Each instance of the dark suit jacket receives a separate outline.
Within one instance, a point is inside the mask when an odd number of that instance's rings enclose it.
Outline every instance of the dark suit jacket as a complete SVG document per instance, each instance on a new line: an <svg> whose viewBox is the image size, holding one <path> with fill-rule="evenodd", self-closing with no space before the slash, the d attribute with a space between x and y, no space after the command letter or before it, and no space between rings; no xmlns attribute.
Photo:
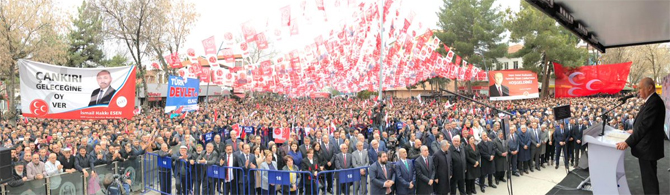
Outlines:
<svg viewBox="0 0 670 195"><path fill-rule="evenodd" d="M450 179L452 172L452 159L450 153L445 153L440 149L436 151L433 157L433 164L435 165L435 169L440 171L437 171L435 179L438 179L438 184L433 184L436 194L449 194L451 190L450 187Z"/></svg>
<svg viewBox="0 0 670 195"><path fill-rule="evenodd" d="M449 150L450 155L451 153L452 165L452 176L451 180L465 180L466 158L465 150L461 145L460 150L461 151L457 151L455 147L452 145Z"/></svg>
<svg viewBox="0 0 670 195"><path fill-rule="evenodd" d="M560 127L557 127L553 134L554 138L555 146L560 146L560 143L558 142L565 142L566 145L563 146L567 146L567 143L570 137L569 132L567 129L567 127L563 129L563 131L562 133Z"/></svg>
<svg viewBox="0 0 670 195"><path fill-rule="evenodd" d="M576 149L580 149L582 144L583 144L583 131L587 128L585 125L575 125L574 130L571 132L575 142L575 146ZM577 144L576 141L579 140L580 140L580 144ZM581 126L581 128L579 127Z"/></svg>
<svg viewBox="0 0 670 195"><path fill-rule="evenodd" d="M109 103L111 100L116 91L114 88L110 87L109 87L107 91L104 92L103 96L99 102L97 102L97 100L100 90L99 88L93 91L91 95L91 100L90 98L89 106L97 105L102 104L109 104Z"/></svg>
<svg viewBox="0 0 670 195"><path fill-rule="evenodd" d="M502 94L499 93L495 85L496 84L489 86L489 96L492 97L509 96L509 88L507 86L501 85Z"/></svg>
<svg viewBox="0 0 670 195"><path fill-rule="evenodd" d="M336 170L344 169L348 169L353 168L352 166L352 162L353 156L350 154L346 154L346 163L345 161L343 153L339 153L341 154L338 154L334 157L335 161L334 165Z"/></svg>
<svg viewBox="0 0 670 195"><path fill-rule="evenodd" d="M428 165L425 162L423 156L418 156L415 160L414 166L415 164L416 175L417 181L415 186L417 190L416 193L419 194L429 194L433 192L433 187L428 184L430 180L434 179L436 174L435 167L432 157L429 156L427 157Z"/></svg>
<svg viewBox="0 0 670 195"><path fill-rule="evenodd" d="M496 171L500 172L501 171L505 171L508 166L507 167L508 164L505 156L502 156L504 152L509 152L509 146L507 141L505 140L501 140L500 138L496 138L493 142L494 144L494 148L495 154L494 161L495 163ZM510 153L507 154L510 155Z"/></svg>
<svg viewBox="0 0 670 195"><path fill-rule="evenodd" d="M378 153L374 150L376 149L371 148L369 149L368 150L368 156L369 162L371 165L375 163L376 161L377 163L378 157Z"/></svg>
<svg viewBox="0 0 670 195"><path fill-rule="evenodd" d="M375 163L369 168L370 178L370 183L372 184L370 187L370 194L386 194L386 189L388 188L383 187L384 182L388 180L395 181L396 176L395 178L394 169L389 165L391 164L382 165L385 167L386 171L386 177L380 163ZM393 185L389 188L393 189Z"/></svg>
<svg viewBox="0 0 670 195"><path fill-rule="evenodd" d="M173 163L173 170L175 177L179 178L180 177L186 177L190 172L188 166L190 165L185 161L188 160L195 159L195 158L191 153L187 153L187 160L179 159L182 155L178 152L174 154L171 156Z"/></svg>
<svg viewBox="0 0 670 195"><path fill-rule="evenodd" d="M247 168L245 165L246 161L244 158L244 153L242 153L240 152L237 157L237 159L239 166L243 168L246 171L248 171L251 167L252 164L256 166L258 168L257 162L255 156L251 154L247 155L249 159L249 164ZM255 182L255 174L249 174L245 176L251 177L250 178L251 183ZM242 183L246 181L244 180L239 180L238 179L239 183Z"/></svg>
<svg viewBox="0 0 670 195"><path fill-rule="evenodd" d="M216 162L217 165L227 167L228 165L228 154L226 154L225 152L221 154L220 153L219 158ZM233 181L235 181L244 180L240 171L238 170L233 170L234 178L233 176ZM234 154L231 154L233 158L232 163L234 168L235 167L242 167L241 163L240 165L239 163L238 156ZM221 163L220 165L222 159L223 161L223 166ZM227 172L228 170L226 169L225 171Z"/></svg>
<svg viewBox="0 0 670 195"><path fill-rule="evenodd" d="M299 145L299 150L302 155L302 157L306 158L307 156L307 150L305 144L304 144L300 146Z"/></svg>
<svg viewBox="0 0 670 195"><path fill-rule="evenodd" d="M216 164L216 161L219 160L219 157L217 152L216 151L212 151L212 152L208 157L206 151L203 151L202 154L201 154L197 157L196 161L203 160L203 159L207 161L206 163L207 165L211 165Z"/></svg>
<svg viewBox="0 0 670 195"><path fill-rule="evenodd" d="M225 153L225 146L226 144L222 141L217 144L217 143L213 141L211 142L214 146L214 150L218 153L216 154L220 154Z"/></svg>
<svg viewBox="0 0 670 195"><path fill-rule="evenodd" d="M334 150L333 145L329 144L326 144L328 145L322 143L321 146L321 151L322 157L325 161L324 163L324 167L328 170L333 170L333 167L335 167L334 156ZM328 164L326 163L331 162L331 166L326 165ZM330 149L326 149L327 146Z"/></svg>
<svg viewBox="0 0 670 195"><path fill-rule="evenodd" d="M233 152L236 152L240 150L241 149L240 146L239 146L242 141L238 140L240 139L236 140L235 144L236 142L237 147L233 146L233 142L232 139L227 139L225 142L226 145L230 145L234 147L231 148L233 148Z"/></svg>
<svg viewBox="0 0 670 195"><path fill-rule="evenodd" d="M406 159L407 165L406 167L401 160L395 161L394 171L396 175L396 185L397 194L415 194L416 187L409 189L410 181L414 185L416 185L416 175L414 169L413 161L410 159Z"/></svg>
<svg viewBox="0 0 670 195"><path fill-rule="evenodd" d="M320 172L320 167L319 160L315 158L314 157L311 164L308 158L303 158L303 159L300 165L300 170L303 171L307 171L313 174L315 170ZM308 181L309 181L312 179L313 175L309 175L311 176L303 177L303 180ZM311 185L311 183L307 182L305 182L305 185Z"/></svg>
<svg viewBox="0 0 670 195"><path fill-rule="evenodd" d="M633 132L625 141L631 148L632 155L640 159L656 161L664 157L664 149L663 142L665 135L664 129L665 107L663 102L659 95L655 93L653 93L641 108L640 111L634 121Z"/></svg>

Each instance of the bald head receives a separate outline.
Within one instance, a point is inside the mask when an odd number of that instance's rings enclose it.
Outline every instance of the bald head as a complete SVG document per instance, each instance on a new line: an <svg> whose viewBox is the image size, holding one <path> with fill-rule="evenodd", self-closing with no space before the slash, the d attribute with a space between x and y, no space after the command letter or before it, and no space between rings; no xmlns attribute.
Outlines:
<svg viewBox="0 0 670 195"><path fill-rule="evenodd" d="M650 95L654 93L655 85L655 83L651 78L647 77L640 80L638 90L638 94L639 98L644 99L646 100Z"/></svg>
<svg viewBox="0 0 670 195"><path fill-rule="evenodd" d="M641 85L640 85L642 88L655 87L655 82L650 77L647 77L643 78L640 82Z"/></svg>

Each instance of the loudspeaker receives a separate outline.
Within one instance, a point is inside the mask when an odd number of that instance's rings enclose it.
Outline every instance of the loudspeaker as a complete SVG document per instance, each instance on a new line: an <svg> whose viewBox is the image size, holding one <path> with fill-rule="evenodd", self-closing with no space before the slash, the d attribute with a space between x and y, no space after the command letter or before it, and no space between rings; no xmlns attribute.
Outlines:
<svg viewBox="0 0 670 195"><path fill-rule="evenodd" d="M13 170L11 154L11 150L10 148L0 147L0 184L2 184L11 181L13 176L12 175Z"/></svg>
<svg viewBox="0 0 670 195"><path fill-rule="evenodd" d="M557 121L567 118L569 118L571 115L570 105L569 104L567 105L554 107L553 110L554 115L554 119Z"/></svg>

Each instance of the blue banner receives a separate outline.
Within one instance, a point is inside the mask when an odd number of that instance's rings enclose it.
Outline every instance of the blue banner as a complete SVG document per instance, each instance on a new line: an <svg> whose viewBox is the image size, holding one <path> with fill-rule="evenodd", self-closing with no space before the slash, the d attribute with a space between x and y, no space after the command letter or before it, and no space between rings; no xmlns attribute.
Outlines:
<svg viewBox="0 0 670 195"><path fill-rule="evenodd" d="M189 111L193 111L198 109L198 104L199 83L200 83L199 79L194 79L190 78L186 79L186 80L180 77L174 76L170 76L168 84L168 92L167 94L165 112L167 113L175 110L179 110L180 112Z"/></svg>
<svg viewBox="0 0 670 195"><path fill-rule="evenodd" d="M252 126L244 126L243 128L246 134L252 134L254 129Z"/></svg>
<svg viewBox="0 0 670 195"><path fill-rule="evenodd" d="M268 170L268 183L271 184L286 185L290 185L290 173L288 172L278 171L274 171Z"/></svg>
<svg viewBox="0 0 670 195"><path fill-rule="evenodd" d="M204 140L205 144L209 143L210 142L213 140L214 134L213 132L209 132L203 135L204 136Z"/></svg>
<svg viewBox="0 0 670 195"><path fill-rule="evenodd" d="M158 157L158 167L169 169L173 168L172 167L172 161L170 157Z"/></svg>
<svg viewBox="0 0 670 195"><path fill-rule="evenodd" d="M349 183L357 181L360 181L361 178L360 171L359 169L353 169L355 170L350 170L342 171L338 172L339 176L339 183L341 184L345 183Z"/></svg>
<svg viewBox="0 0 670 195"><path fill-rule="evenodd" d="M226 173L225 175L226 171L223 167L215 166L209 166L207 170L207 177L218 179L225 179Z"/></svg>

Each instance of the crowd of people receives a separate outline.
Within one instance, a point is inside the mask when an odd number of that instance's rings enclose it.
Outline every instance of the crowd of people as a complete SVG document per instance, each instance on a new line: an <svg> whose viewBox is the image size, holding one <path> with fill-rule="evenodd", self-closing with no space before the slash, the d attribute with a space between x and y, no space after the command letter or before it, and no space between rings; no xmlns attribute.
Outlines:
<svg viewBox="0 0 670 195"><path fill-rule="evenodd" d="M507 101L481 101L515 114L509 121L509 132L502 132L500 113L471 102L452 98L425 99L421 100L393 98L380 102L350 98L312 99L292 99L258 95L243 100L223 99L214 103L201 104L199 110L177 116L164 113L162 108L147 108L130 120L74 120L26 119L11 125L8 121L1 121L4 146L12 149L12 160L14 167L14 180L7 185L18 186L29 180L39 179L63 173L81 172L85 177L97 174L90 169L97 165L134 159L149 153L174 160L172 170L162 170L161 174L175 180L177 194L212 194L216 193L263 194L280 192L286 194L316 194L322 192L364 194L450 194L469 194L484 193L488 187L496 188L511 175L518 177L548 168L576 168L587 149L583 142L582 132L591 126L602 121L600 115L616 105L614 97L597 97L562 99L538 99ZM291 185L277 186L268 183L267 172L258 171L247 174L248 178L231 169L223 181L207 180L204 174L196 176L188 171L187 166L214 166L248 169L305 171L313 174L290 174ZM625 130L630 130L642 100L634 100L609 113L611 126ZM333 173L318 178L319 172L360 168L361 180L347 185L339 185ZM571 105L571 118L555 121L552 108L560 105ZM278 128L290 128L290 137L281 143L276 143L272 131ZM161 192L173 193L172 183L161 183Z"/></svg>

